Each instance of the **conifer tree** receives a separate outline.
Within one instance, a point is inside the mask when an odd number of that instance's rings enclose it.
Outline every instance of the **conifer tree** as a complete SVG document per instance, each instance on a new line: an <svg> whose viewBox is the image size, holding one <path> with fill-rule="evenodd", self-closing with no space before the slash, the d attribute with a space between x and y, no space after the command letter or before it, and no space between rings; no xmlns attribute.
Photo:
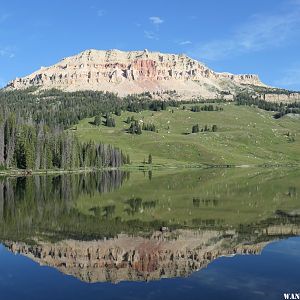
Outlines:
<svg viewBox="0 0 300 300"><path fill-rule="evenodd" d="M193 125L192 128L192 133L198 133L199 131L199 125L197 124L195 125Z"/></svg>
<svg viewBox="0 0 300 300"><path fill-rule="evenodd" d="M94 125L98 126L101 125L101 117L102 116L99 115L95 116L94 120L93 124L94 122Z"/></svg>
<svg viewBox="0 0 300 300"><path fill-rule="evenodd" d="M212 131L215 132L217 131L217 125L213 125L212 127Z"/></svg>

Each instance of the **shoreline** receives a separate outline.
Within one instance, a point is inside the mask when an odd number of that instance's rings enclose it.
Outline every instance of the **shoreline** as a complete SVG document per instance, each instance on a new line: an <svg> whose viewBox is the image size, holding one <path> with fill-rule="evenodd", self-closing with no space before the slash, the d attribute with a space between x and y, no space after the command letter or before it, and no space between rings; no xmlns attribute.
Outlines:
<svg viewBox="0 0 300 300"><path fill-rule="evenodd" d="M167 165L163 165L159 164L155 165L146 165L140 164L127 165L120 167L96 168L72 169L67 170L65 169L31 170L16 169L2 170L0 172L0 177L21 177L39 175L79 174L85 173L98 172L119 170L122 171L141 171L145 172L152 171L170 170L199 169L208 169L215 168L219 169L238 168L284 168L288 167L293 168L300 168L300 164L296 163L276 164L267 163L265 164L238 164L240 165L228 164L217 165L209 164L189 164Z"/></svg>

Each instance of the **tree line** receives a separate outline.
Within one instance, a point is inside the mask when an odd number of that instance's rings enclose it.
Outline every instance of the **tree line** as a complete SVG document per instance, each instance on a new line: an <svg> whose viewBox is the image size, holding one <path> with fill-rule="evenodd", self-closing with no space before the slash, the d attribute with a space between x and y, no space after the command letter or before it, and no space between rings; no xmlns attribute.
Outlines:
<svg viewBox="0 0 300 300"><path fill-rule="evenodd" d="M224 110L223 107L217 106L215 106L211 104L207 105L199 106L198 105L192 106L191 109L192 112L209 111L222 111Z"/></svg>
<svg viewBox="0 0 300 300"><path fill-rule="evenodd" d="M72 169L90 167L100 168L107 167L119 167L124 164L130 162L130 158L117 148L110 146L112 145L97 144L93 142L82 143L70 132L64 131L41 124L32 124L18 120L14 114L11 114L5 118L2 116L0 122L0 168L12 168L36 170L43 169Z"/></svg>
<svg viewBox="0 0 300 300"><path fill-rule="evenodd" d="M35 89L31 89L23 91L6 92L0 91L0 169L6 169L13 168L34 170L47 169L72 169L90 167L100 168L107 167L119 167L124 164L130 162L130 158L119 149L109 145L105 145L101 143L97 144L93 142L81 143L71 131L64 131L71 126L76 123L81 119L88 116L96 111L106 111L110 109L117 109L120 99L113 94L104 93L82 92L69 94L53 90L47 91L40 93L33 93ZM114 122L109 115L106 119L107 126L113 126Z"/></svg>
<svg viewBox="0 0 300 300"><path fill-rule="evenodd" d="M26 90L8 91L0 91L0 168L15 168L36 170L41 169L69 169L85 167L117 167L130 162L130 158L120 150L109 145L90 143L80 143L76 137L70 130L65 132L84 118L95 116L94 124L100 125L104 115L104 126L115 127L115 120L112 115L120 116L122 111L139 112L143 110L151 110L155 111L166 110L168 106L179 106L178 102L174 100L161 101L152 99L147 95L131 95L121 99L115 93L87 91L80 91L68 93L53 89L39 92L34 87ZM133 119L127 132L134 134L141 134L142 126ZM155 126L151 124L145 124L143 130L155 130Z"/></svg>
<svg viewBox="0 0 300 300"><path fill-rule="evenodd" d="M132 95L122 98L113 93L97 91L87 91L65 92L54 89L45 91L37 92L35 88L30 88L25 90L7 91L0 91L0 106L5 115L12 111L18 117L36 124L42 123L52 127L59 127L65 129L69 128L73 125L77 124L82 119L99 115L112 114L120 115L122 111L139 112L143 110L147 110L158 111L167 109L168 106L177 106L181 105L178 101L172 100L161 101L152 99L147 96L136 95Z"/></svg>
<svg viewBox="0 0 300 300"><path fill-rule="evenodd" d="M215 124L210 127L208 125L204 125L204 127L202 128L200 128L199 124L196 124L192 126L192 133L204 132L213 131L211 132L216 132L218 129L217 125L215 125Z"/></svg>
<svg viewBox="0 0 300 300"><path fill-rule="evenodd" d="M108 145L96 144L91 142L86 144L80 143L70 130L64 131L70 128L84 118L96 116L93 123L99 126L104 118L103 125L110 127L115 127L115 120L113 115L120 116L122 111L137 112L144 110L158 111L188 103L201 103L197 101L189 101L179 102L175 100L153 100L146 92L142 95L131 95L121 98L116 94L107 92L81 91L67 93L55 89L39 92L34 87L26 90L12 91L0 91L0 167L5 168L37 169L58 168L66 169L81 167L117 167L127 162L131 159L120 150ZM236 101L238 105L256 105L263 109L278 111L277 117L289 112L297 113L299 109L299 103L285 105L268 102L250 97L238 95ZM132 134L141 134L143 130L158 131L154 124L141 124L135 120L129 118L125 121L129 124L128 132ZM222 110L222 107L210 104L199 106L195 105L190 109L193 111L213 111ZM193 132L202 131L216 131L218 127L211 128L205 127L201 129L195 125ZM222 101L214 101L219 104Z"/></svg>
<svg viewBox="0 0 300 300"><path fill-rule="evenodd" d="M237 105L240 105L255 106L266 111L271 111L275 112L274 117L276 119L280 118L285 115L290 113L299 114L300 114L300 102L287 103L279 102L281 103L275 102L269 102L254 96L248 93L241 93L237 95L236 94L235 100Z"/></svg>

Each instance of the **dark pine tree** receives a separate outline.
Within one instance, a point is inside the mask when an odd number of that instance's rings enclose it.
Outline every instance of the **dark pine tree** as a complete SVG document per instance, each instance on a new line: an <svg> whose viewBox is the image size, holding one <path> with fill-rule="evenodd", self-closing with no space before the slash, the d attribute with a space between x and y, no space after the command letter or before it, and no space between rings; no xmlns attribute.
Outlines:
<svg viewBox="0 0 300 300"><path fill-rule="evenodd" d="M93 124L94 122L94 125L99 126L101 125L101 117L102 116L99 115L95 116L94 120Z"/></svg>
<svg viewBox="0 0 300 300"><path fill-rule="evenodd" d="M192 128L192 133L198 133L199 131L199 125L197 124L195 125L193 125Z"/></svg>

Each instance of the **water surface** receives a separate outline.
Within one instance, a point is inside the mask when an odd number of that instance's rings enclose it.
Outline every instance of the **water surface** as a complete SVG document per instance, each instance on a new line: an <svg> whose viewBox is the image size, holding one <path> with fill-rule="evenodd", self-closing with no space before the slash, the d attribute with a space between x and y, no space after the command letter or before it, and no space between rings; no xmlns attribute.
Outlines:
<svg viewBox="0 0 300 300"><path fill-rule="evenodd" d="M207 170L190 170L179 172L129 172L115 171L98 173L10 178L0 178L0 292L5 299L109 299L212 299L283 299L283 292L299 292L300 264L300 180L300 170L275 169L212 169Z"/></svg>

